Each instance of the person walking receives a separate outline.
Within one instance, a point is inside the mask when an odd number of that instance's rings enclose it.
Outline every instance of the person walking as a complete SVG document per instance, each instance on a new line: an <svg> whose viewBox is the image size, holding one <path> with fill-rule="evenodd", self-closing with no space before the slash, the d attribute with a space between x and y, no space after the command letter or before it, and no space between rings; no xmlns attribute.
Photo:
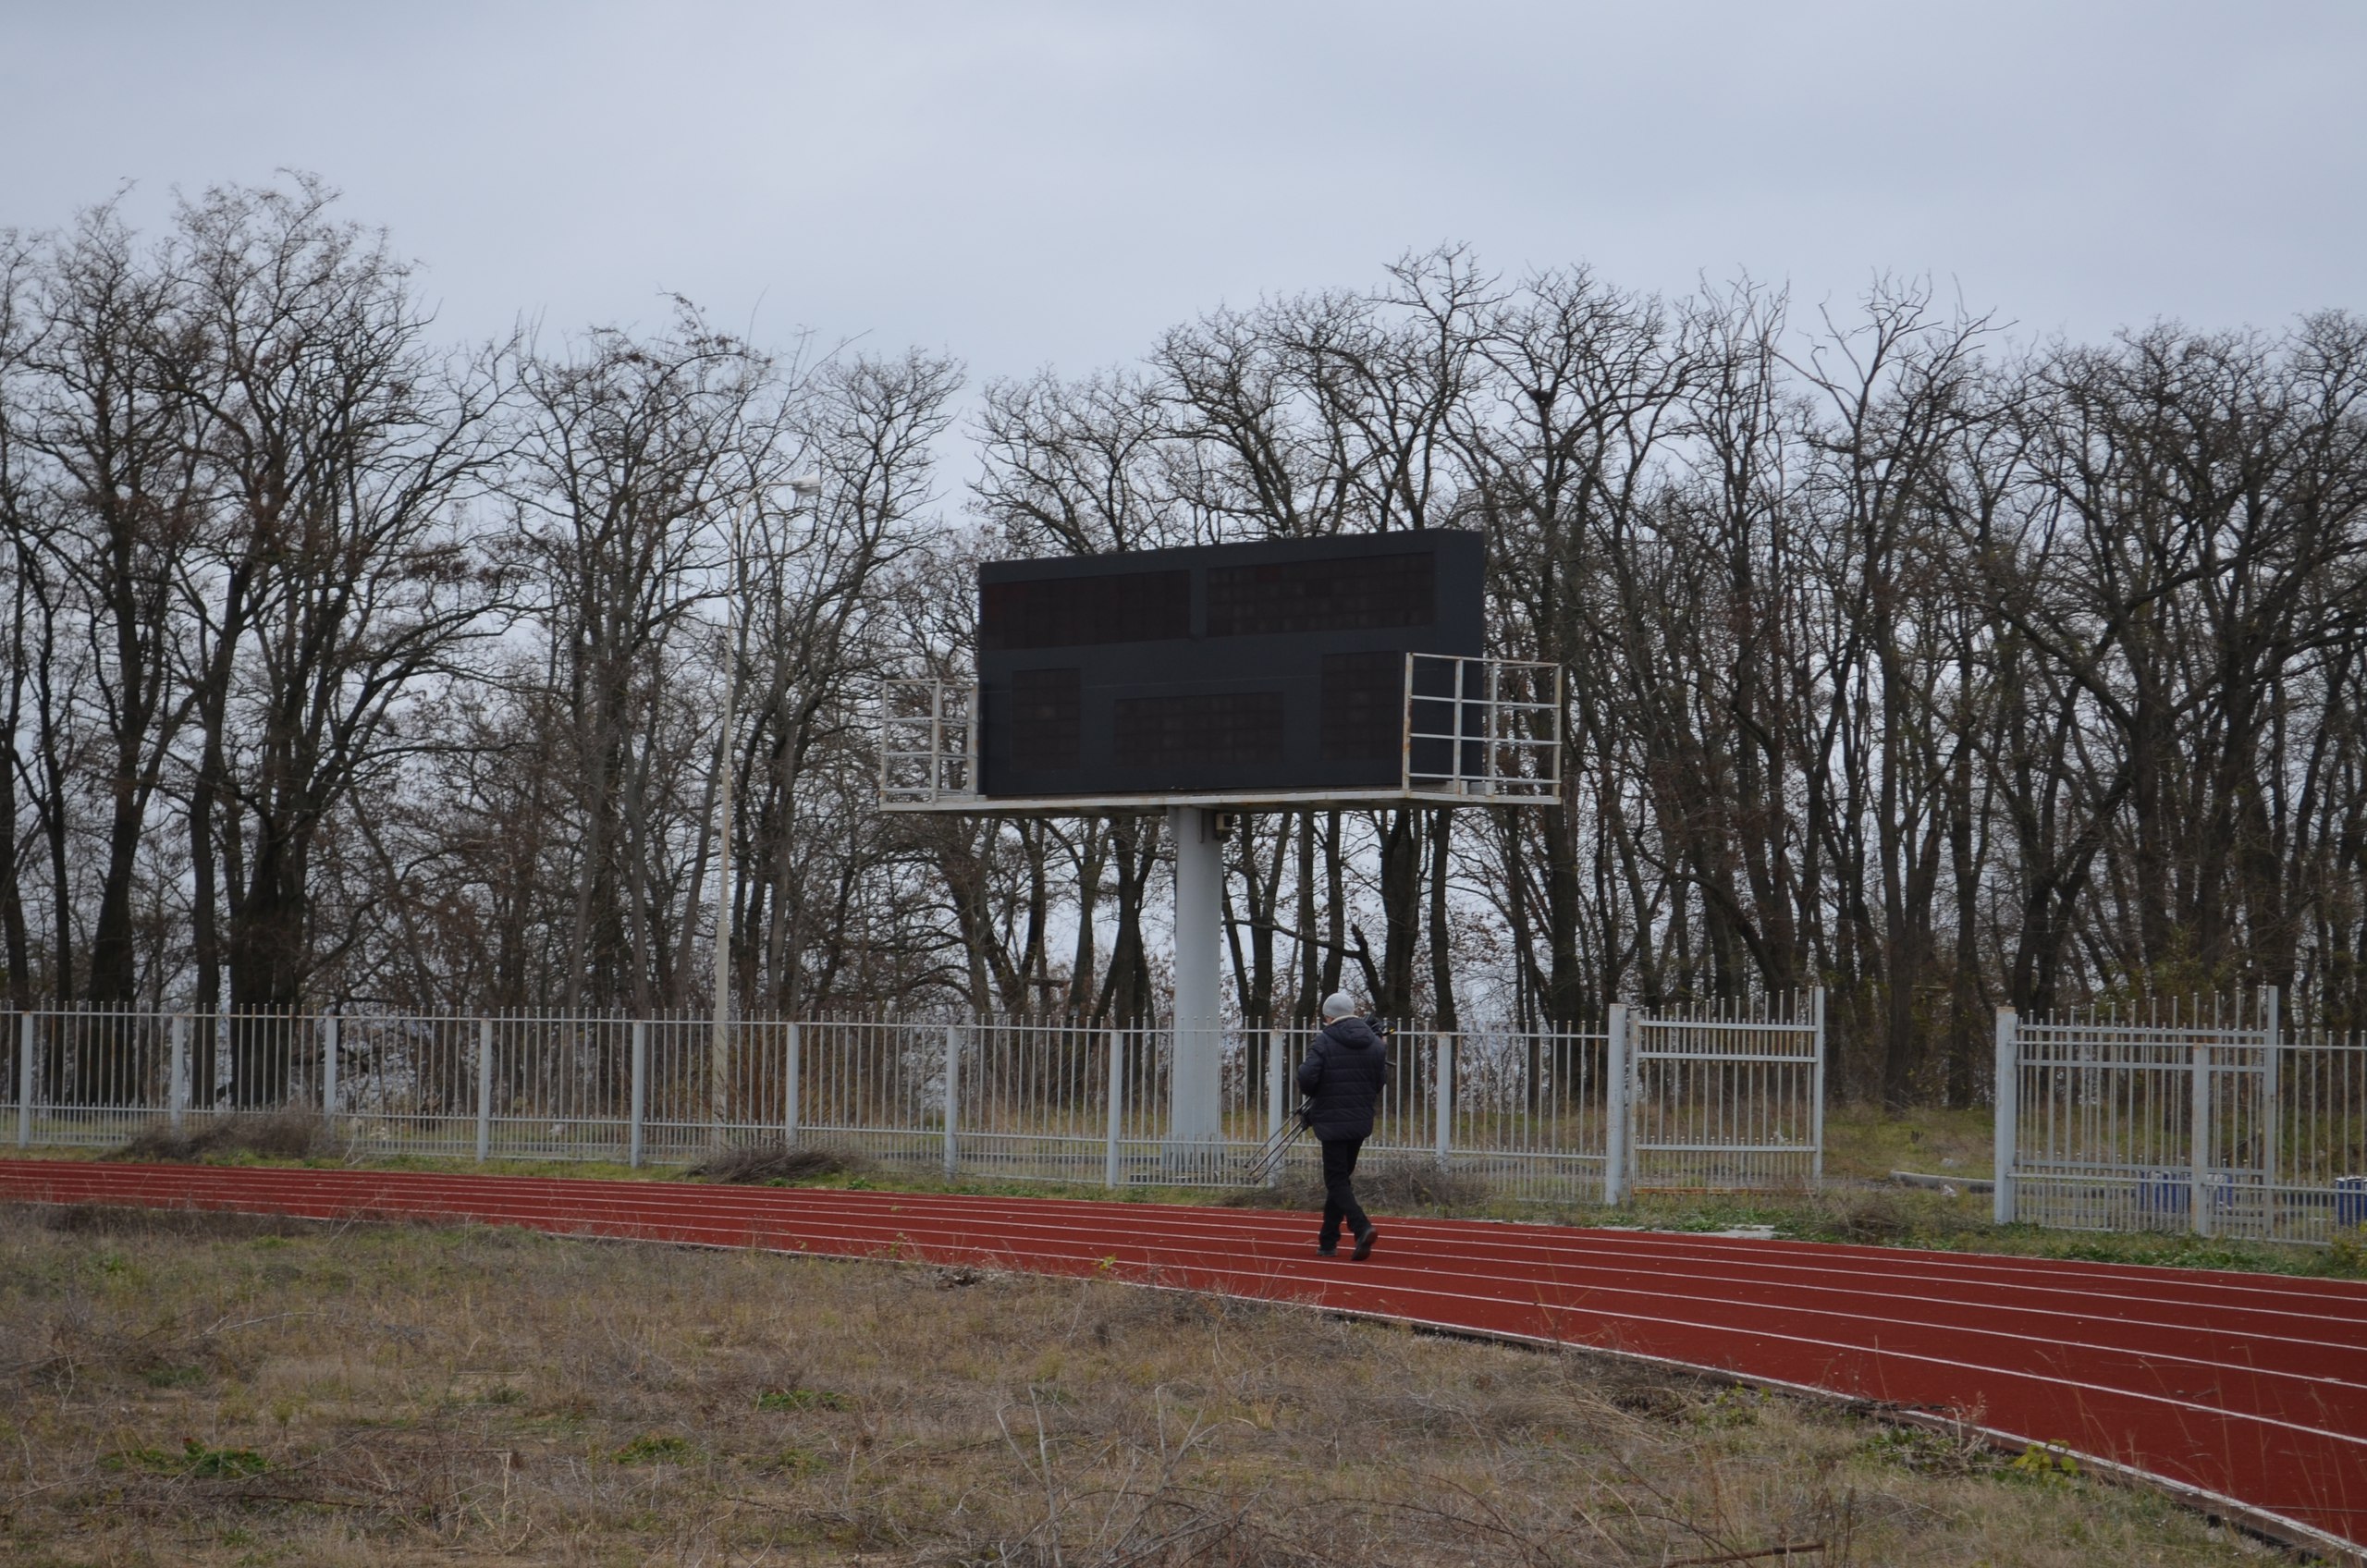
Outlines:
<svg viewBox="0 0 2367 1568"><path fill-rule="evenodd" d="M1321 1006L1325 1025L1313 1040L1296 1075L1298 1087L1306 1099L1300 1114L1321 1145L1326 1197L1317 1250L1319 1256L1335 1256L1343 1222L1355 1239L1352 1258L1360 1262L1370 1256L1379 1232L1354 1196L1352 1180L1362 1145L1373 1132L1376 1100L1392 1081L1392 1069L1380 1036L1367 1021L1355 1015L1355 1004L1344 992L1332 994Z"/></svg>

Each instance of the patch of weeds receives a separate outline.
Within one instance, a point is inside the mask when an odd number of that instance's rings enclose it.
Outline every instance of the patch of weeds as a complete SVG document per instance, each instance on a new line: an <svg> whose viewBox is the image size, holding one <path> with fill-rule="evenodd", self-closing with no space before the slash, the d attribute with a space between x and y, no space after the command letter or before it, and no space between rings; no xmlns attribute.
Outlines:
<svg viewBox="0 0 2367 1568"><path fill-rule="evenodd" d="M759 1411L848 1411L854 1407L853 1401L842 1394L828 1390L800 1388L785 1390L768 1390L758 1393L755 1403Z"/></svg>
<svg viewBox="0 0 2367 1568"><path fill-rule="evenodd" d="M760 1467L776 1474L790 1476L806 1476L819 1473L832 1467L829 1456L816 1450L805 1448L789 1448L781 1451L767 1461L760 1462Z"/></svg>
<svg viewBox="0 0 2367 1568"><path fill-rule="evenodd" d="M137 1470L163 1474L177 1474L181 1466L178 1457L155 1448L143 1447L111 1452L101 1456L98 1463L102 1470L116 1473Z"/></svg>
<svg viewBox="0 0 2367 1568"><path fill-rule="evenodd" d="M223 1117L184 1132L174 1132L168 1125L153 1127L137 1134L120 1147L101 1158L116 1160L178 1163L244 1157L301 1160L325 1151L328 1141L322 1118L308 1111L291 1109L269 1114Z"/></svg>
<svg viewBox="0 0 2367 1568"><path fill-rule="evenodd" d="M2076 1478L2082 1473L2076 1458L2057 1444L2030 1444L2003 1467L2007 1474L2044 1484L2061 1484Z"/></svg>
<svg viewBox="0 0 2367 1568"><path fill-rule="evenodd" d="M250 1449L212 1449L194 1439L185 1439L185 1473L195 1476L212 1478L228 1478L266 1473L271 1466L264 1457Z"/></svg>
<svg viewBox="0 0 2367 1568"><path fill-rule="evenodd" d="M527 1397L525 1391L513 1386L503 1384L486 1390L479 1397L480 1403L492 1405L513 1406L524 1403Z"/></svg>
<svg viewBox="0 0 2367 1568"><path fill-rule="evenodd" d="M187 1439L179 1454L147 1447L116 1451L101 1457L101 1468L117 1472L137 1470L202 1478L237 1478L268 1473L270 1462L251 1449L214 1449L194 1439Z"/></svg>
<svg viewBox="0 0 2367 1568"><path fill-rule="evenodd" d="M200 1386L207 1380L208 1375L202 1367L192 1366L163 1366L150 1369L143 1378L150 1387L159 1389L183 1389Z"/></svg>
<svg viewBox="0 0 2367 1568"><path fill-rule="evenodd" d="M655 1463L680 1463L687 1460L692 1454L692 1447L687 1439L674 1436L653 1435L638 1438L618 1449L612 1456L615 1463L621 1464Z"/></svg>
<svg viewBox="0 0 2367 1568"><path fill-rule="evenodd" d="M1688 1415L1697 1427L1713 1429L1729 1429L1758 1425L1761 1411L1772 1402L1772 1396L1764 1389L1732 1388L1721 1390L1710 1399L1695 1406Z"/></svg>
<svg viewBox="0 0 2367 1568"><path fill-rule="evenodd" d="M748 1184L803 1182L827 1177L852 1175L869 1167L859 1159L828 1150L804 1146L793 1147L778 1142L730 1146L689 1168L686 1174L693 1179L719 1182Z"/></svg>
<svg viewBox="0 0 2367 1568"><path fill-rule="evenodd" d="M1869 1436L1859 1448L1867 1457L1919 1475L1953 1476L1981 1473L1997 1468L1997 1456L1975 1438L1915 1427L1886 1427Z"/></svg>

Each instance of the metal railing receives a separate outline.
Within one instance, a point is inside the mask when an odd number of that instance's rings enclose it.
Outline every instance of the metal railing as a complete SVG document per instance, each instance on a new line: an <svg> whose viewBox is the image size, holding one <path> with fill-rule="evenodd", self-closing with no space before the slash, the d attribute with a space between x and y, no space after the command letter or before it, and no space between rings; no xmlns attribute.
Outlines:
<svg viewBox="0 0 2367 1568"><path fill-rule="evenodd" d="M1402 767L1393 784L1378 781L1355 787L1195 791L1213 798L1411 800L1453 804L1550 805L1560 802L1564 701L1562 667L1549 663L1408 653L1404 655L1397 739ZM889 679L882 683L877 736L879 801L883 806L903 810L990 808L999 798L979 795L980 689L970 681L947 678Z"/></svg>
<svg viewBox="0 0 2367 1568"><path fill-rule="evenodd" d="M975 683L938 679L890 679L883 683L879 710L878 752L880 801L889 804L924 804L975 799L978 778L977 689Z"/></svg>
<svg viewBox="0 0 2367 1568"><path fill-rule="evenodd" d="M1317 1150L1303 1144L1268 1176L1257 1171L1257 1154L1299 1103L1294 1074L1308 1046L1307 1025L1226 1030L1220 1047L1220 1135L1185 1141L1171 1136L1167 1117L1174 1035L1165 1024L1111 1027L1055 1018L737 1020L725 1031L719 1056L709 1016L399 1015L373 1013L163 1013L58 1009L7 1017L0 1041L0 1137L21 1146L111 1147L156 1126L180 1130L292 1111L313 1120L331 1145L359 1158L401 1155L684 1163L729 1145L777 1141L843 1151L915 1172L1094 1183L1240 1185L1317 1166ZM1649 1184L1798 1184L1815 1167L1768 1160L1769 1128L1791 1126L1789 1104L1745 1105L1734 1097L1792 1092L1759 1065L1712 1066L1735 1039L1759 1050L1764 1039L1712 1009L1645 1017L1619 1008L1608 1031L1471 1024L1451 1032L1408 1023L1387 1034L1395 1075L1367 1150L1373 1166L1415 1160L1478 1177L1506 1198L1593 1203L1634 1186L1624 1167L1631 1148ZM1654 1165L1671 1147L1659 1133L1684 1120L1686 1166Z"/></svg>
<svg viewBox="0 0 2367 1568"><path fill-rule="evenodd" d="M1997 1028L1996 1219L2067 1229L2191 1231L2197 1234L2318 1243L2367 1225L2367 1039L2317 1029L2287 1030L2274 988L2238 998L2189 999L2028 1020L2002 1009Z"/></svg>
<svg viewBox="0 0 2367 1568"><path fill-rule="evenodd" d="M1615 1006L1612 1032L1625 1036L1619 1052L1630 1065L1625 1164L1636 1190L1738 1190L1811 1187L1821 1181L1825 1061L1824 992L1819 987L1804 994L1711 1005L1676 1015L1650 1015Z"/></svg>
<svg viewBox="0 0 2367 1568"><path fill-rule="evenodd" d="M1404 727L1404 789L1410 794L1440 794L1543 804L1559 802L1563 669L1558 664L1419 654L1406 655Z"/></svg>

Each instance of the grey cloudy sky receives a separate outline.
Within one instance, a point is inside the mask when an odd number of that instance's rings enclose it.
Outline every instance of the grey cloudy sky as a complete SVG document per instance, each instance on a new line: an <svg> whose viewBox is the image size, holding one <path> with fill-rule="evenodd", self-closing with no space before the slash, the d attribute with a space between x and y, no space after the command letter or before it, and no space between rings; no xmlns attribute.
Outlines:
<svg viewBox="0 0 2367 1568"><path fill-rule="evenodd" d="M2341 4L106 4L0 0L0 225L45 227L133 180L132 213L153 223L179 189L305 167L346 190L349 214L389 227L456 330L483 335L534 312L551 326L661 321L668 289L777 340L796 325L950 350L983 376L1132 358L1168 323L1263 293L1371 282L1389 257L1452 239L1506 271L1586 260L1613 282L1674 290L1742 272L1791 284L1797 300L1846 300L1878 269L1923 274L2034 331L2095 335L2164 314L2207 325L2275 325L2305 309L2367 304L2367 5Z"/></svg>

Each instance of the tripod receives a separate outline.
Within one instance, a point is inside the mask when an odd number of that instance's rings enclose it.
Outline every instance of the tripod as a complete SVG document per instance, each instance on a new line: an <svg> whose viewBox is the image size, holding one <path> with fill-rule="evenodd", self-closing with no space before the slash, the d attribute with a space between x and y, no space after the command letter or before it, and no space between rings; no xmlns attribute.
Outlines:
<svg viewBox="0 0 2367 1568"><path fill-rule="evenodd" d="M1303 1100L1299 1107L1272 1135L1268 1138L1253 1161L1251 1178L1254 1183L1263 1183L1271 1177L1291 1147L1306 1131L1306 1112L1311 1102Z"/></svg>

